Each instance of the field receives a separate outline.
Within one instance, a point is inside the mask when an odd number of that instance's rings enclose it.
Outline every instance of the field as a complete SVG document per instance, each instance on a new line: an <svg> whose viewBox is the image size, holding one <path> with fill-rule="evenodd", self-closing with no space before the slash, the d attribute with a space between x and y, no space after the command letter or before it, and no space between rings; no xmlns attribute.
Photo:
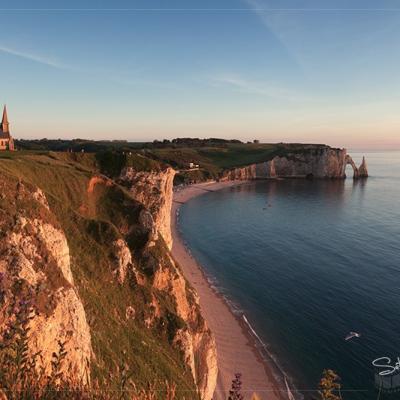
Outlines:
<svg viewBox="0 0 400 400"><path fill-rule="evenodd" d="M142 143L118 141L56 140L21 141L17 143L20 148L34 150L38 152L53 151L53 157L60 157L61 151L73 150L73 154L78 158L83 151L92 155L93 164L110 176L116 176L124 166L132 166L139 170L155 170L166 165L170 165L178 171L175 182L176 184L202 181L210 179L216 179L222 175L225 170L270 160L276 156L287 156L294 153L298 154L327 147L321 144L253 143L244 143L219 139L177 139L170 141ZM190 170L189 163L199 164L199 168Z"/></svg>
<svg viewBox="0 0 400 400"><path fill-rule="evenodd" d="M218 178L225 171L237 167L246 166L250 164L264 162L270 160L276 156L286 156L292 153L300 153L321 147L324 145L286 144L233 144L229 143L221 146L203 147L181 147L177 148L169 147L159 149L143 150L147 156L164 162L169 164L181 172L177 177L177 182L190 181L199 181ZM200 166L199 171L188 171L188 164L191 162Z"/></svg>

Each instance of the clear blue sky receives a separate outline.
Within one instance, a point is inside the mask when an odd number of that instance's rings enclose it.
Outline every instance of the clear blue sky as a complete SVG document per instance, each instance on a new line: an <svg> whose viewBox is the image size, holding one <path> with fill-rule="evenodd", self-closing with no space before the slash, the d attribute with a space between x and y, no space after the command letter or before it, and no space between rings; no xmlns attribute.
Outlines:
<svg viewBox="0 0 400 400"><path fill-rule="evenodd" d="M7 103L14 136L21 138L71 138L75 137L125 139L140 141L185 136L240 138L245 140L256 138L268 142L282 141L319 142L348 147L400 147L400 1L310 1L228 0L62 1L14 1L0 1L1 26L0 47L0 65L1 75L0 102Z"/></svg>

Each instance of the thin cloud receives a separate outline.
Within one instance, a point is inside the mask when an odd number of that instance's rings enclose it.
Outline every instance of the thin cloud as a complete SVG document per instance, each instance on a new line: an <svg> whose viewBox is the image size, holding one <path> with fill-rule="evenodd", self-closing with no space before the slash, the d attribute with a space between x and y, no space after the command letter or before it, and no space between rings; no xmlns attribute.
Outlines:
<svg viewBox="0 0 400 400"><path fill-rule="evenodd" d="M281 49L290 61L292 65L296 67L299 72L304 75L305 71L304 64L296 52L293 51L290 41L287 40L286 33L293 29L292 18L292 13L289 13L289 19L290 23L288 23L288 9L274 9L266 7L268 3L267 1L257 0L243 0L244 2L264 26L270 36L271 35L279 45Z"/></svg>
<svg viewBox="0 0 400 400"><path fill-rule="evenodd" d="M10 55L57 69L71 71L89 75L93 77L96 76L101 79L105 79L111 82L126 86L143 86L156 87L166 89L176 89L175 85L153 81L138 79L120 78L110 74L106 71L101 71L94 69L85 69L74 66L64 64L53 58L33 53L22 51L12 48L6 46L0 45L0 53L2 53Z"/></svg>
<svg viewBox="0 0 400 400"><path fill-rule="evenodd" d="M0 52L21 58L38 63L44 65L59 69L70 69L72 68L55 60L44 56L32 53L22 51L1 45L0 46Z"/></svg>
<svg viewBox="0 0 400 400"><path fill-rule="evenodd" d="M214 86L224 86L240 92L258 95L268 97L272 99L279 100L299 102L312 101L312 99L297 92L276 85L268 82L258 81L251 81L243 78L237 75L230 74L226 74L211 78L211 84Z"/></svg>
<svg viewBox="0 0 400 400"><path fill-rule="evenodd" d="M131 79L125 78L114 77L110 78L110 82L111 81L118 84L126 86L144 86L157 88L162 89L167 89L174 90L179 88L177 85L169 82L150 81L145 79Z"/></svg>

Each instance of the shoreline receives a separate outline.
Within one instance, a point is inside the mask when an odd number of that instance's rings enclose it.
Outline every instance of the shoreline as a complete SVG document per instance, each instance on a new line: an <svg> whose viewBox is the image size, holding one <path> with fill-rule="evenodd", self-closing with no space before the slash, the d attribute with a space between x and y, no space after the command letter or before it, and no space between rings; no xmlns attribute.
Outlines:
<svg viewBox="0 0 400 400"><path fill-rule="evenodd" d="M257 393L262 400L288 400L288 389L284 380L286 376L275 361L268 353L263 343L246 318L244 314L236 315L230 307L227 301L212 285L200 264L193 257L186 245L179 231L177 221L180 206L193 198L208 192L245 184L250 181L231 181L217 182L213 181L188 186L174 192L171 214L171 228L173 241L172 254L181 267L186 278L199 294L202 313L208 325L216 340L217 350L218 378L213 400L225 400L228 396L234 374L238 372L242 373L242 391L246 400L251 398L253 393ZM283 379L279 379L276 375L282 375Z"/></svg>

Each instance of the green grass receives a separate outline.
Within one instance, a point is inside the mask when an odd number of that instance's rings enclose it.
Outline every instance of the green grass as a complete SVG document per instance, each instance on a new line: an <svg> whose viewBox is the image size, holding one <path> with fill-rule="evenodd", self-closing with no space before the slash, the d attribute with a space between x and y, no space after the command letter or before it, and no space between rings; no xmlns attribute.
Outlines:
<svg viewBox="0 0 400 400"><path fill-rule="evenodd" d="M286 144L281 143L275 144L255 144L225 144L221 146L176 148L170 147L157 149L147 150L145 154L150 157L167 163L178 169L187 169L190 162L200 165L200 171L182 171L182 177L177 177L176 182L179 183L183 181L199 181L219 177L225 171L237 167L241 167L256 163L268 161L277 156L284 156L289 157L293 154L318 151L326 146L322 145Z"/></svg>
<svg viewBox="0 0 400 400"><path fill-rule="evenodd" d="M99 146L102 150L95 153L55 153L25 151L21 152L36 158L41 154L45 156L48 155L56 160L61 160L70 164L91 170L95 169L111 177L117 177L124 167L130 166L139 171L158 171L169 165L181 172L175 178L176 183L199 181L221 177L225 171L230 169L268 161L277 156L291 158L296 154L317 153L326 148L327 146L319 144L276 143L272 144L217 143L195 147L187 147L172 145L159 148L153 146L148 148L137 144L137 148L114 147L110 144L109 148L105 147L103 142L93 142L94 147ZM200 171L187 171L190 162L200 165ZM12 158L17 157L4 152L4 157Z"/></svg>
<svg viewBox="0 0 400 400"><path fill-rule="evenodd" d="M104 151L96 153L95 157L98 164L100 170L107 175L113 177L118 177L121 171L124 167L132 167L139 171L158 171L162 168L161 164L151 159L144 156L140 153L108 151Z"/></svg>
<svg viewBox="0 0 400 400"><path fill-rule="evenodd" d="M178 400L195 388L190 370L184 364L181 353L170 342L173 332L184 324L175 314L175 304L166 292L159 292L152 288L150 283L143 286L138 285L130 278L121 286L112 274L113 253L112 244L116 238L123 236L128 242L134 257L135 266L143 271L149 266L141 248L146 239L137 221L139 213L143 206L133 200L125 189L115 184L111 186L101 183L96 185L93 193L88 194L87 190L90 179L99 171L98 159L92 154L16 152L12 153L0 153L0 180L22 181L40 187L45 193L51 208L66 235L70 250L73 276L85 309L92 336L92 342L95 356L92 362L92 379L104 387L116 390L120 380L121 367L128 366L137 385L144 388L150 383L156 382L163 387L165 381L175 382L178 387ZM146 328L143 321L150 313L149 302L153 295L158 299L162 314L161 320L151 329ZM153 250L161 260L168 252L161 238ZM129 305L136 309L136 319L126 321L126 309ZM146 165L152 169L158 164L152 160ZM147 274L151 277L153 271L147 270Z"/></svg>

